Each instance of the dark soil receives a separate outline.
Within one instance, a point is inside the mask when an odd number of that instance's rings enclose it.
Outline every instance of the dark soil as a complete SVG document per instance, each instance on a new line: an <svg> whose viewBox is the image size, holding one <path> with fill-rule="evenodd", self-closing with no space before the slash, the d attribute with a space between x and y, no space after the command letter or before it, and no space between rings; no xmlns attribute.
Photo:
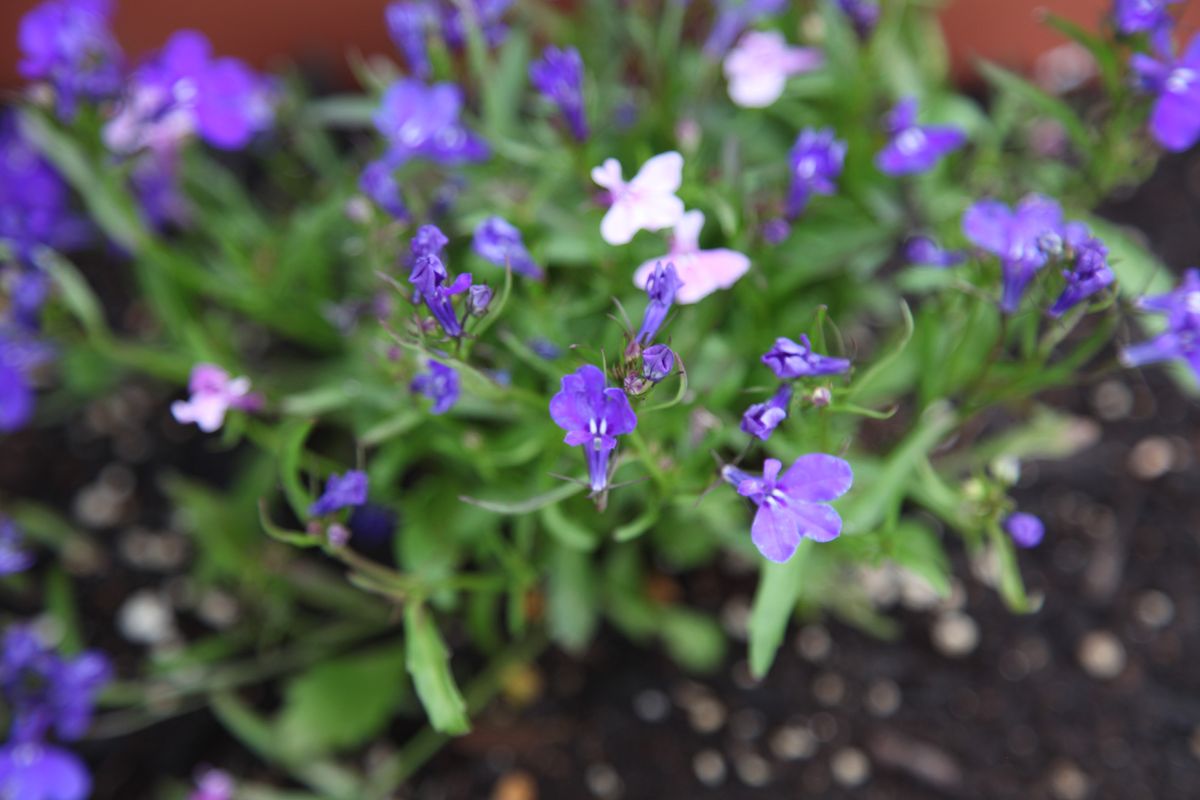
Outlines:
<svg viewBox="0 0 1200 800"><path fill-rule="evenodd" d="M902 592L893 614L901 624L897 641L883 642L837 621L813 622L793 632L768 678L759 685L749 680L740 643L730 649L734 659L713 676L688 677L656 650L639 648L607 630L581 661L550 652L525 676L544 687L536 700L519 712L501 700L478 721L475 732L447 746L400 796L416 798L522 800L738 798L1022 798L1152 800L1200 797L1200 503L1200 407L1158 374L1128 374L1055 397L1057 405L1098 420L1100 443L1068 461L1026 464L1018 497L1021 507L1046 519L1048 534L1041 547L1021 554L1022 569L1041 608L1030 616L1013 616L978 578L962 552L955 553L959 587L951 601L931 608ZM221 475L220 456L167 441L178 434L165 421L165 398L135 388L110 415L131 429L97 434L97 419L22 434L8 441L0 465L0 495L34 497L69 513L86 487L126 480L130 475L100 477L103 466L122 461L138 487L153 486L163 453L192 473ZM97 769L96 799L148 797L164 774L186 780L193 765L206 762L262 777L266 768L224 734L208 712L198 710L134 735L82 747ZM1138 226L1166 262L1177 270L1200 261L1200 159L1171 160L1138 195L1111 204L1106 215ZM112 619L123 599L152 579L101 553L103 570L80 582L78 602L93 619L87 625L128 675L141 652L117 636ZM742 634L751 588L744 577L712 571L685 582L689 602L718 612L732 636ZM148 529L167 525L161 500L139 487L131 514ZM32 614L29 598L17 597L15 612Z"/></svg>

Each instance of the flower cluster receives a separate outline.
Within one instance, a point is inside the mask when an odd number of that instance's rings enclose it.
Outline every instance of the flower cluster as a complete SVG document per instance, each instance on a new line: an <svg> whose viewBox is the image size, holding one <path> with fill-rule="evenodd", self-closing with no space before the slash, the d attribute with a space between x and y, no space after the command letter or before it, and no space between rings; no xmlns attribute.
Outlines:
<svg viewBox="0 0 1200 800"><path fill-rule="evenodd" d="M582 91L583 77L583 63L578 50L571 48L563 49L551 46L544 51L540 60L531 64L529 68L530 81L541 95L558 106L574 138L579 141L584 141L589 137Z"/></svg>
<svg viewBox="0 0 1200 800"><path fill-rule="evenodd" d="M461 50L467 40L467 24L464 20L464 13L468 15L472 24L478 25L485 42L489 47L496 47L502 42L507 30L502 18L512 4L512 0L472 0L461 5L451 0L402 0L388 5L385 14L389 33L398 49L404 54L411 72L421 78L428 78L432 71L428 44L430 37L439 36L446 45L454 50Z"/></svg>
<svg viewBox="0 0 1200 800"><path fill-rule="evenodd" d="M98 101L113 98L122 88L122 52L110 29L112 6L110 0L51 0L36 7L22 18L17 35L22 57L17 67L23 77L46 82L55 90L58 112L64 118L73 117L80 101Z"/></svg>
<svg viewBox="0 0 1200 800"><path fill-rule="evenodd" d="M1144 297L1137 304L1141 310L1164 316L1167 329L1151 340L1123 348L1121 355L1122 362L1128 366L1135 367L1162 361L1180 360L1187 364L1200 382L1200 269L1188 269L1180 285L1173 291L1166 294Z"/></svg>

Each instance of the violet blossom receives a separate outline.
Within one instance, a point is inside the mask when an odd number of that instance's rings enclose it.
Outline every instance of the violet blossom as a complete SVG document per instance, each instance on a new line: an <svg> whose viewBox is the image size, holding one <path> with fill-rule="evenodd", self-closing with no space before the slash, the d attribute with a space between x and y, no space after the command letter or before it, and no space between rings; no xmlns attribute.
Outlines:
<svg viewBox="0 0 1200 800"><path fill-rule="evenodd" d="M642 352L642 377L652 383L659 383L669 375L675 366L675 355L669 346L662 344L656 344L646 348Z"/></svg>
<svg viewBox="0 0 1200 800"><path fill-rule="evenodd" d="M493 292L491 288L484 284L474 284L469 287L467 303L468 312L472 315L478 317L485 316L493 298Z"/></svg>
<svg viewBox="0 0 1200 800"><path fill-rule="evenodd" d="M915 98L909 97L898 102L886 117L884 127L890 140L876 156L876 166L887 175L897 176L924 172L930 170L946 155L962 147L966 141L966 133L960 129L952 126L922 125L917 123L918 106Z"/></svg>
<svg viewBox="0 0 1200 800"><path fill-rule="evenodd" d="M486 160L489 154L487 143L467 129L460 119L463 101L461 88L448 82L427 86L418 79L401 79L392 84L384 94L379 108L374 117L375 126L388 142L390 148L384 159L394 166L416 158L449 165Z"/></svg>
<svg viewBox="0 0 1200 800"><path fill-rule="evenodd" d="M437 9L433 4L424 0L407 0L389 4L385 10L385 18L389 34L397 48L403 53L410 72L420 78L428 79L432 73L427 41L429 34L435 30L438 22Z"/></svg>
<svg viewBox="0 0 1200 800"><path fill-rule="evenodd" d="M824 56L818 48L789 47L782 34L774 31L761 32L755 31L745 34L737 45L725 58L723 67L728 83L728 92L734 103L742 107L761 108L772 105L783 94L788 77L816 69L824 64Z"/></svg>
<svg viewBox="0 0 1200 800"><path fill-rule="evenodd" d="M575 139L584 142L589 134L582 93L583 75L583 62L577 49L549 46L545 49L540 59L529 65L529 76L532 84L543 97L557 105Z"/></svg>
<svg viewBox="0 0 1200 800"><path fill-rule="evenodd" d="M904 254L906 262L911 265L920 266L929 266L945 268L955 266L963 262L966 258L966 254L962 251L952 250L946 250L931 237L923 235L919 235L909 238L905 245Z"/></svg>
<svg viewBox="0 0 1200 800"><path fill-rule="evenodd" d="M649 298L649 302L644 314L642 324L634 341L644 346L651 342L664 322L681 284L673 264L659 262L645 281L645 290Z"/></svg>
<svg viewBox="0 0 1200 800"><path fill-rule="evenodd" d="M1116 278L1107 261L1108 250L1102 241L1095 237L1080 223L1067 223L1065 239L1069 245L1073 262L1070 268L1063 271L1066 284L1060 295L1048 312L1051 317L1058 317L1076 305L1112 284Z"/></svg>
<svg viewBox="0 0 1200 800"><path fill-rule="evenodd" d="M539 280L544 277L543 271L534 261L524 245L520 231L505 219L497 216L491 216L482 221L475 229L472 245L473 250L486 261L502 268L511 268L514 272Z"/></svg>
<svg viewBox="0 0 1200 800"><path fill-rule="evenodd" d="M360 191L393 218L403 220L409 217L408 209L404 201L399 183L396 179L392 165L382 160L376 160L367 164L360 174L358 184Z"/></svg>
<svg viewBox="0 0 1200 800"><path fill-rule="evenodd" d="M32 554L24 548L23 538L21 532L13 521L7 518L0 517L0 577L26 571L33 563L34 559Z"/></svg>
<svg viewBox="0 0 1200 800"><path fill-rule="evenodd" d="M815 195L834 195L838 189L838 181L843 170L847 146L845 142L837 139L832 128L813 129L807 128L800 132L789 153L791 180L785 211L786 219L794 220L804 211L811 197Z"/></svg>
<svg viewBox="0 0 1200 800"><path fill-rule="evenodd" d="M1200 382L1200 270L1192 268L1187 271L1178 288L1170 293L1144 298L1138 304L1141 309L1166 315L1167 329L1149 341L1127 346L1120 352L1120 359L1125 366L1137 367L1162 361L1181 360L1187 363Z"/></svg>
<svg viewBox="0 0 1200 800"><path fill-rule="evenodd" d="M16 325L0 325L0 433L11 432L24 427L31 419L34 411L36 400L33 378L35 371L53 359L54 351L50 346L34 337L31 332Z"/></svg>
<svg viewBox="0 0 1200 800"><path fill-rule="evenodd" d="M787 417L789 405L792 397L792 389L790 385L784 384L765 402L753 404L744 412L740 426L742 431L764 441L768 440L770 436L778 425Z"/></svg>
<svg viewBox="0 0 1200 800"><path fill-rule="evenodd" d="M1036 273L1046 265L1063 240L1064 226L1062 210L1058 203L1042 195L1032 194L1025 197L1014 209L996 200L980 200L967 209L962 218L962 228L968 239L977 246L999 257L1003 274L1003 289L1000 307L1006 313L1016 312L1025 289Z"/></svg>
<svg viewBox="0 0 1200 800"><path fill-rule="evenodd" d="M210 768L204 770L197 776L195 788L188 796L187 800L233 800L236 786L233 777L224 770Z"/></svg>
<svg viewBox="0 0 1200 800"><path fill-rule="evenodd" d="M437 415L445 413L453 407L460 395L460 381L457 371L451 367L433 359L428 360L428 371L417 375L410 384L410 390L426 397L434 402L430 412Z"/></svg>
<svg viewBox="0 0 1200 800"><path fill-rule="evenodd" d="M875 0L837 0L837 4L841 12L851 23L859 40L865 40L870 37L878 23L880 15L880 7Z"/></svg>
<svg viewBox="0 0 1200 800"><path fill-rule="evenodd" d="M777 338L772 348L761 357L761 361L765 364L782 380L789 380L803 377L820 376L844 373L850 369L850 360L814 353L807 335L801 334L799 343L785 337Z"/></svg>
<svg viewBox="0 0 1200 800"><path fill-rule="evenodd" d="M1009 515L1004 521L1003 526L1017 546L1024 548L1031 548L1037 546L1042 540L1044 536L1044 526L1042 522L1036 515L1020 512Z"/></svg>
<svg viewBox="0 0 1200 800"><path fill-rule="evenodd" d="M349 470L344 475L332 474L328 477L324 490L318 499L309 506L308 513L310 517L322 517L331 515L343 509L360 506L366 502L368 491L368 478L365 472L357 470Z"/></svg>
<svg viewBox="0 0 1200 800"><path fill-rule="evenodd" d="M1164 50L1158 59L1142 53L1133 54L1130 66L1139 79L1140 88L1156 96L1149 123L1151 133L1161 146L1172 152L1183 152L1200 140L1200 33L1193 38L1181 57L1173 60Z"/></svg>
<svg viewBox="0 0 1200 800"><path fill-rule="evenodd" d="M601 222L601 237L611 245L628 244L638 230L658 230L676 225L685 212L683 202L675 195L682 183L683 158L679 153L672 151L652 157L644 164L635 177L628 182L624 181L620 162L611 158L591 171L593 182L609 190L612 203Z"/></svg>
<svg viewBox="0 0 1200 800"><path fill-rule="evenodd" d="M634 284L639 288L645 289L659 262L666 261L673 264L681 284L673 300L682 304L694 304L715 291L730 288L750 269L750 259L742 253L724 248L706 250L700 249L699 238L705 219L704 212L693 210L684 213L675 226L669 252L663 256L646 261L634 273Z"/></svg>
<svg viewBox="0 0 1200 800"><path fill-rule="evenodd" d="M1170 12L1169 6L1179 4L1183 0L1114 0L1112 14L1117 31L1125 35L1149 33L1152 41L1163 45L1174 24L1174 20Z"/></svg>
<svg viewBox="0 0 1200 800"><path fill-rule="evenodd" d="M55 90L59 116L73 118L79 100L99 101L111 98L119 92L122 84L122 53L110 29L112 6L110 0L47 0L26 13L21 20L18 32L18 41L22 57L18 64L19 74L28 79L48 82Z"/></svg>
<svg viewBox="0 0 1200 800"><path fill-rule="evenodd" d="M722 58L743 32L757 22L776 15L783 11L786 5L786 0L717 0L717 15L712 29L703 47L703 51L708 58L715 60Z"/></svg>
<svg viewBox="0 0 1200 800"><path fill-rule="evenodd" d="M416 290L416 294L426 306L446 335L455 338L462 336L463 332L462 325L453 306L452 298L456 295L466 293L471 286L472 276L468 273L460 274L451 284L446 285L449 275L441 259L432 253L416 257L411 271L409 280Z"/></svg>
<svg viewBox="0 0 1200 800"><path fill-rule="evenodd" d="M604 372L592 365L584 365L573 373L563 376L560 390L550 401L550 414L553 421L567 432L564 441L567 445L584 447L589 476L589 485L593 493L603 492L608 486L610 457L617 445L617 436L630 433L636 428L637 418L624 391L619 388L606 387Z"/></svg>
<svg viewBox="0 0 1200 800"><path fill-rule="evenodd" d="M194 424L206 433L214 432L222 426L227 412L232 409L252 412L262 408L262 396L250 391L250 380L246 377L233 378L221 367L208 363L199 363L193 367L189 381L190 398L186 401L175 401L171 407L172 416L181 424Z"/></svg>
<svg viewBox="0 0 1200 800"><path fill-rule="evenodd" d="M810 454L799 457L783 475L779 475L782 465L778 459L766 459L761 477L757 477L731 466L722 468L722 478L735 487L740 495L750 498L758 507L751 529L752 541L763 556L774 562L786 562L794 553L803 538L825 543L834 539L841 533L842 520L836 511L827 503L843 495L852 487L853 475L850 465L842 459L827 454Z"/></svg>

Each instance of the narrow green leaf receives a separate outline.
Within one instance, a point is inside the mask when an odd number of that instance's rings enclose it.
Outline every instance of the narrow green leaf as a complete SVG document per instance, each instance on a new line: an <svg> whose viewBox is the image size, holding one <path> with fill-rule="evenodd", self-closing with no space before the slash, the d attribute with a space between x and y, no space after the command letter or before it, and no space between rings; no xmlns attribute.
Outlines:
<svg viewBox="0 0 1200 800"><path fill-rule="evenodd" d="M759 680L765 676L773 663L776 653L783 641L788 623L795 610L802 586L808 552L812 545L811 539L803 539L793 556L785 563L764 562L754 600L748 625L749 641L749 662L752 675Z"/></svg>
<svg viewBox="0 0 1200 800"><path fill-rule="evenodd" d="M589 644L597 627L599 616L599 589L589 556L576 548L560 544L554 548L548 581L547 602L547 624L551 638L569 652L579 654Z"/></svg>
<svg viewBox="0 0 1200 800"><path fill-rule="evenodd" d="M456 735L468 732L470 728L465 702L458 688L450 669L449 654L438 630L426 607L422 603L412 602L405 608L405 640L407 651L407 669L412 677L417 694L428 715L432 729L443 733Z"/></svg>
<svg viewBox="0 0 1200 800"><path fill-rule="evenodd" d="M460 501L500 514L513 516L526 514L550 506L581 492L585 488L582 484L570 483L565 483L552 490L521 501L504 501L483 499L466 496L459 496Z"/></svg>
<svg viewBox="0 0 1200 800"><path fill-rule="evenodd" d="M301 479L302 460L304 452L304 445L315 423L311 420L297 420L284 425L281 434L281 447L279 455L280 478L286 496L294 514L300 519L305 519L312 499Z"/></svg>

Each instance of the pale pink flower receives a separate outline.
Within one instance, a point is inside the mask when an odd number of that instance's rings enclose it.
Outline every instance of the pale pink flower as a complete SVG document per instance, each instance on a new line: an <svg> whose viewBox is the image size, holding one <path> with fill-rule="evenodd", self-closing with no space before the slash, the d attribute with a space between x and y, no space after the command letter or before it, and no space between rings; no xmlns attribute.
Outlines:
<svg viewBox="0 0 1200 800"><path fill-rule="evenodd" d="M813 70L824 64L824 56L818 48L788 47L783 34L772 32L748 32L724 60L724 71L728 81L728 91L733 102L741 106L758 108L770 106L782 95L788 76Z"/></svg>
<svg viewBox="0 0 1200 800"><path fill-rule="evenodd" d="M635 271L634 284L643 289L657 262L670 262L674 264L679 278L682 283L675 296L675 303L686 304L695 303L717 290L731 288L750 268L750 259L742 253L726 249L700 250L699 237L705 220L703 212L694 210L684 214L675 226L670 252L666 255L645 262Z"/></svg>
<svg viewBox="0 0 1200 800"><path fill-rule="evenodd" d="M592 170L591 175L594 182L610 191L612 198L612 204L601 223L601 235L608 244L615 245L627 244L638 230L658 230L675 225L684 213L684 204L675 194L682 182L683 157L677 152L672 151L651 157L628 183L624 181L619 161L611 158Z"/></svg>
<svg viewBox="0 0 1200 800"><path fill-rule="evenodd" d="M245 377L232 378L225 370L213 364L201 363L194 366L189 381L190 398L186 401L175 401L171 407L172 416L181 424L196 424L202 431L210 433L220 429L229 408L253 412L262 406L262 396L250 392L250 380Z"/></svg>

